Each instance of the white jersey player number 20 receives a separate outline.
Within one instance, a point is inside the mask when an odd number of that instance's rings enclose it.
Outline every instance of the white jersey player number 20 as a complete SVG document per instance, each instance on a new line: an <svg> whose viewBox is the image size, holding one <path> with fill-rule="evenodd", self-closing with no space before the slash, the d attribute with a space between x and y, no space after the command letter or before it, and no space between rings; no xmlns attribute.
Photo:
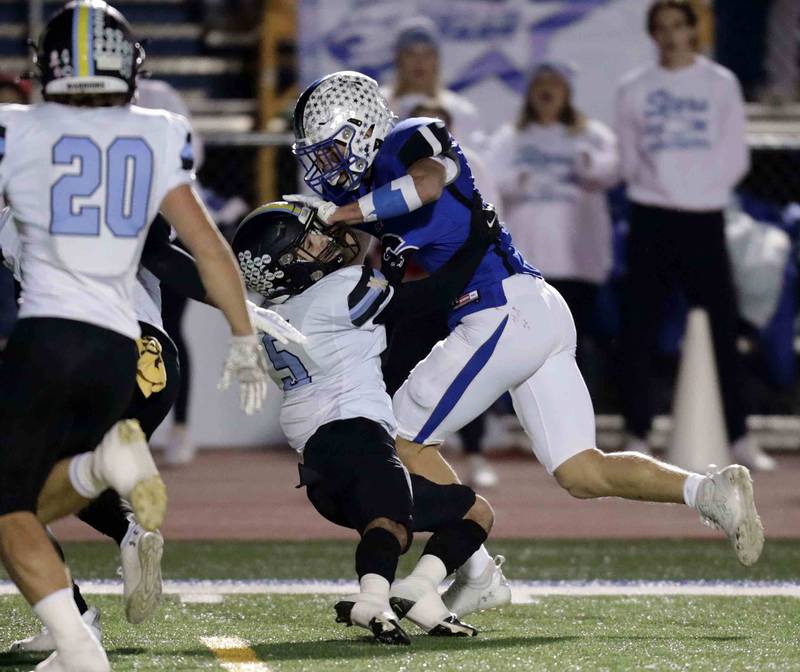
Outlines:
<svg viewBox="0 0 800 672"><path fill-rule="evenodd" d="M153 174L153 151L142 137L117 137L103 150L94 139L86 136L63 135L53 146L52 155L54 170L63 165L64 171L52 185L50 231L54 238L56 254L74 270L94 275L118 275L126 272L140 248L139 234L149 223L148 213ZM103 254L97 253L102 244Z"/></svg>

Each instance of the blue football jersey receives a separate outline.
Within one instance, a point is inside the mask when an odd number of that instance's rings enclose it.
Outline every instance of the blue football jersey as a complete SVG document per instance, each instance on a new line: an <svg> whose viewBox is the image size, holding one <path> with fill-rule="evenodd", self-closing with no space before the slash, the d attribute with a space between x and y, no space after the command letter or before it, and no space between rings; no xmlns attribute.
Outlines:
<svg viewBox="0 0 800 672"><path fill-rule="evenodd" d="M359 227L381 240L384 262L390 262L411 251L415 261L428 273L434 272L450 259L469 236L472 212L469 206L476 186L468 163L455 139L450 135L441 120L430 118L411 118L398 123L387 136L374 161L370 178L355 191L326 188L326 198L341 206L406 174L413 163L421 159L437 156L447 156L458 164L458 174L444 191L439 199L405 215L363 224ZM514 247L509 232L503 228L497 244L491 246L465 289L463 302L455 308L451 321L456 321L465 314L506 303L500 282L510 275L520 273L540 276L539 271L529 264Z"/></svg>

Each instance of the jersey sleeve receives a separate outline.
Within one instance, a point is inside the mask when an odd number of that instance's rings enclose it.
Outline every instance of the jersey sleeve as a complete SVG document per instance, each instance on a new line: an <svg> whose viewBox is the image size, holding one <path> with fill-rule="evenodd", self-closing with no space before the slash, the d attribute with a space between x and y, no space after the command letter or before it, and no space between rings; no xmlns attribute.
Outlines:
<svg viewBox="0 0 800 672"><path fill-rule="evenodd" d="M4 196L9 178L13 173L13 168L10 168L11 158L7 150L9 131L9 127L16 118L17 126L20 120L24 119L25 112L28 108L25 106L11 104L0 105L0 196Z"/></svg>
<svg viewBox="0 0 800 672"><path fill-rule="evenodd" d="M192 130L188 121L183 117L176 115L169 115L167 122L167 141L166 145L167 151L163 185L163 193L166 194L174 188L183 184L190 184L194 181L195 161L192 139Z"/></svg>
<svg viewBox="0 0 800 672"><path fill-rule="evenodd" d="M5 267L13 273L16 280L21 282L21 274L19 266L19 257L20 239L9 207L5 207L0 214L0 259Z"/></svg>
<svg viewBox="0 0 800 672"><path fill-rule="evenodd" d="M360 277L347 297L348 314L351 325L360 328L375 329L374 320L390 301L394 290L382 273L375 269L364 266Z"/></svg>
<svg viewBox="0 0 800 672"><path fill-rule="evenodd" d="M452 148L452 139L443 121L436 119L430 119L418 126L405 140L398 150L398 158L403 165L407 169L418 160L446 155Z"/></svg>

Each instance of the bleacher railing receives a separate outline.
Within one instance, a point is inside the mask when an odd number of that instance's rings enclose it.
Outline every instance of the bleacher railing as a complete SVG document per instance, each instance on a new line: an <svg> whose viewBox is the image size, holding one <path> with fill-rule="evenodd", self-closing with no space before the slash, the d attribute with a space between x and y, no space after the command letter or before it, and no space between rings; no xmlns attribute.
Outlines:
<svg viewBox="0 0 800 672"><path fill-rule="evenodd" d="M289 149L294 139L292 133L254 132L216 132L202 134L207 150L207 158L199 176L206 186L223 195L238 195L251 205L280 196L288 190L295 191L297 186L297 167ZM800 172L796 167L798 160L794 153L800 150L800 122L795 130L774 132L748 132L748 143L753 154L753 172L747 179L757 178L766 192L774 192L774 197L782 202L800 202ZM269 170L259 169L260 150L271 149L269 156L270 163Z"/></svg>

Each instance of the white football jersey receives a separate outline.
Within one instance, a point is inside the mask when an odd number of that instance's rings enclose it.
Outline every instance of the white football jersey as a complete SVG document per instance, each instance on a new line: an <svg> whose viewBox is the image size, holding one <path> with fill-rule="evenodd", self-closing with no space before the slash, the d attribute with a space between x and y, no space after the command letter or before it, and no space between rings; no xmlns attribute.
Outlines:
<svg viewBox="0 0 800 672"><path fill-rule="evenodd" d="M165 334L161 313L161 301L160 282L150 271L140 266L136 275L133 298L137 321L149 324ZM6 207L0 213L0 254L3 264L13 273L16 280L21 283L20 259L21 245L18 232L12 220L10 208Z"/></svg>
<svg viewBox="0 0 800 672"><path fill-rule="evenodd" d="M386 347L386 329L373 321L392 297L393 289L378 271L362 266L351 266L332 273L282 304L271 307L307 337L306 343L283 345L265 334L263 340L270 364L270 375L284 393L280 416L281 427L291 446L299 452L319 427L329 422L342 419L362 417L378 422L394 437L397 431L391 400L386 391L381 370L380 355Z"/></svg>
<svg viewBox="0 0 800 672"><path fill-rule="evenodd" d="M32 106L0 105L0 189L6 197L19 232L22 249L18 263L22 286L20 317L56 317L92 323L135 339L140 333L133 301L136 272L147 231L165 195L175 187L193 180L193 164L189 126L185 119L164 111L148 110L134 106L87 108L48 103Z"/></svg>

